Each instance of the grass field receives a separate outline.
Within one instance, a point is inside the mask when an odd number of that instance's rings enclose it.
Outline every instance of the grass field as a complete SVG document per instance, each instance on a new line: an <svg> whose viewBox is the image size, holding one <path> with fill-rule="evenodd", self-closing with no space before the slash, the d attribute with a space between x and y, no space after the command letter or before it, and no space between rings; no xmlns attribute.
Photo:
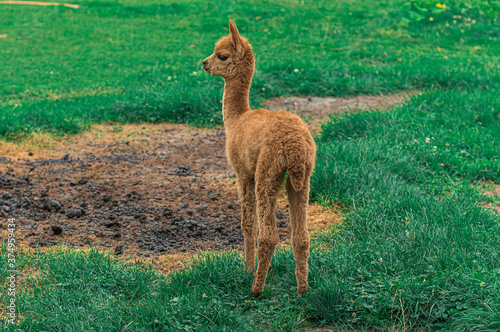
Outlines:
<svg viewBox="0 0 500 332"><path fill-rule="evenodd" d="M90 123L105 121L171 121L207 125L220 124L222 79L211 77L201 70L201 61L212 52L215 41L228 32L227 23L229 15L236 21L243 35L248 37L255 49L257 66L252 93L253 107L268 97L297 94L302 95L333 96L387 93L408 89L447 88L474 90L497 86L500 79L499 62L500 47L498 18L479 13L479 0L471 9L460 1L452 2L444 9L438 9L434 3L418 1L420 5L443 13L417 14L409 2L385 1L356 1L342 2L322 1L305 5L297 1L234 1L144 2L129 0L114 2L92 1L75 1L83 6L78 10L62 7L2 6L0 25L1 80L0 85L0 136L16 139L31 131L46 131L56 134L73 133L86 129ZM415 14L426 18L415 22Z"/></svg>
<svg viewBox="0 0 500 332"><path fill-rule="evenodd" d="M0 135L13 141L30 132L76 133L99 121L170 121L212 126L220 123L222 81L200 72L201 60L212 51L213 43L225 32L228 15L235 19L242 34L251 40L257 56L257 71L252 93L254 104L276 95L347 95L421 89L423 93L386 112L362 112L329 118L317 139L318 153L311 194L313 200L342 207L343 226L315 235L310 262L310 290L302 296L295 295L294 259L290 249L277 250L263 296L257 300L248 295L253 278L244 271L243 262L237 251L201 255L191 267L166 277L143 265L122 263L95 250L80 252L57 247L46 251L19 252L17 263L22 282L18 294L19 326L8 326L8 331L208 331L291 331L310 326L336 326L341 330L499 331L500 327L500 216L482 206L487 202L500 203L484 194L484 183L500 183L500 27L496 2L445 2L446 7L429 2L359 1L305 5L293 1L207 2L81 2L82 9L2 7L0 51L5 58L0 64L5 79L0 82ZM1 266L6 266L5 245L0 256ZM0 303L6 304L7 296L1 292ZM8 276L3 268L1 278Z"/></svg>

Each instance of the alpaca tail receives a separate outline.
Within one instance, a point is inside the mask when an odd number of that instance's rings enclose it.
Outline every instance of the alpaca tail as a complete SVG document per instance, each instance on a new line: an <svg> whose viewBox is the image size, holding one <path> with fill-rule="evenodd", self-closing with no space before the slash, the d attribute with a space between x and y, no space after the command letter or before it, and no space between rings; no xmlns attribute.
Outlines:
<svg viewBox="0 0 500 332"><path fill-rule="evenodd" d="M306 148L301 144L298 146L296 146L296 149L292 149L288 152L286 157L287 165L288 176L293 187L297 191L301 191L305 185L306 177L306 167L307 157L308 153Z"/></svg>

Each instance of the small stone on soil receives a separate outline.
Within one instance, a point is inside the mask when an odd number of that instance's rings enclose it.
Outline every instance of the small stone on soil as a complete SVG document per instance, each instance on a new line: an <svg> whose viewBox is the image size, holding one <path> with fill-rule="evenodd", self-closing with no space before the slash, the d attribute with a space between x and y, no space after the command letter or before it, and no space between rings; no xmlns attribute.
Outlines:
<svg viewBox="0 0 500 332"><path fill-rule="evenodd" d="M113 195L111 194L104 194L102 197L102 198L104 202L108 202L112 199Z"/></svg>
<svg viewBox="0 0 500 332"><path fill-rule="evenodd" d="M173 170L173 175L182 176L188 176L192 175L192 169L189 167L184 166L180 166Z"/></svg>
<svg viewBox="0 0 500 332"><path fill-rule="evenodd" d="M165 208L163 212L163 213L165 217L168 217L172 216L173 213L172 209L169 208Z"/></svg>
<svg viewBox="0 0 500 332"><path fill-rule="evenodd" d="M60 226L54 225L52 227L51 225L51 230L54 235L58 235L62 233L63 229Z"/></svg>
<svg viewBox="0 0 500 332"><path fill-rule="evenodd" d="M13 198L15 197L11 194L7 192L5 192L2 197L4 200L8 200Z"/></svg>
<svg viewBox="0 0 500 332"><path fill-rule="evenodd" d="M41 207L42 209L50 212L51 211L57 211L61 209L62 205L60 200L56 198L53 198L48 196L44 196L41 200Z"/></svg>
<svg viewBox="0 0 500 332"><path fill-rule="evenodd" d="M82 216L85 214L85 210L81 207L73 207L66 211L66 216L69 218L77 218Z"/></svg>
<svg viewBox="0 0 500 332"><path fill-rule="evenodd" d="M124 251L124 247L121 245L117 245L114 249L114 254L117 255L121 255Z"/></svg>

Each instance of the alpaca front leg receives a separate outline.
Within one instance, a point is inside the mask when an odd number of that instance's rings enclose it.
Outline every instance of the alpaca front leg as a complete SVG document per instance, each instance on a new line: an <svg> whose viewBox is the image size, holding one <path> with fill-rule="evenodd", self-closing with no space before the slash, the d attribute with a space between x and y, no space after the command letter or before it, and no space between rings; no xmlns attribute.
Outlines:
<svg viewBox="0 0 500 332"><path fill-rule="evenodd" d="M245 263L247 271L253 270L255 265L256 251L256 243L258 230L254 211L253 210L254 208L247 206L244 202L242 205L242 220L241 224L244 241L245 259Z"/></svg>
<svg viewBox="0 0 500 332"><path fill-rule="evenodd" d="M242 181L242 180L238 182L239 194L242 206L241 208L242 216L241 226L244 239L245 259L245 264L248 271L253 270L255 265L256 251L256 243L258 230L257 225L255 190L255 184L253 180Z"/></svg>

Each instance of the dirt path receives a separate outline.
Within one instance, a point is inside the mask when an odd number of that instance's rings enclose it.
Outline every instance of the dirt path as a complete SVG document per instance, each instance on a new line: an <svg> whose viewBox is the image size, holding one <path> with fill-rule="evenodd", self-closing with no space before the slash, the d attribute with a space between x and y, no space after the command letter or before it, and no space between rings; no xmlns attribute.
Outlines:
<svg viewBox="0 0 500 332"><path fill-rule="evenodd" d="M163 270L167 271L173 266L179 266L188 254L194 251L237 247L242 250L243 240L240 228L240 208L234 175L225 157L225 134L223 128L202 129L164 123L160 124L134 124L119 126L115 124L96 125L88 132L55 142L52 147L34 151L8 143L0 144L0 219L15 218L17 226L16 236L19 242L28 246L48 246L59 243L78 248L98 245L122 257L139 256L154 259ZM298 98L278 98L263 105L271 109L287 109L309 118L312 130L319 128L320 119L330 113L338 113L350 107L384 108L402 100L404 95L338 99ZM310 209L310 228L324 228L341 220L337 212L314 205ZM283 192L276 212L278 229L282 243L288 243L290 234L287 203ZM7 238L6 221L0 230L0 238Z"/></svg>
<svg viewBox="0 0 500 332"><path fill-rule="evenodd" d="M328 97L324 98L316 97L281 97L272 99L263 104L263 108L275 111L282 109L295 113L302 117L308 125L311 131L318 132L325 118L332 114L337 114L350 111L363 110L384 110L391 107L395 104L400 103L406 98L419 92L410 91L408 92L388 95L374 96L360 96L337 98Z"/></svg>

